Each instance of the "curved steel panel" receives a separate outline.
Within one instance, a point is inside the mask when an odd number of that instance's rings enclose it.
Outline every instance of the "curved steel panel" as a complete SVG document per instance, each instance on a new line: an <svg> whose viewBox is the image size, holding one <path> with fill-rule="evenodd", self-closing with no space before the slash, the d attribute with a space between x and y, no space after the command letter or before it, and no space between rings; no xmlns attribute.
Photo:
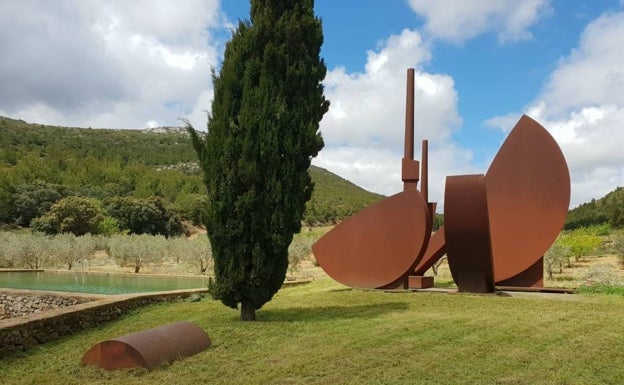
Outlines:
<svg viewBox="0 0 624 385"><path fill-rule="evenodd" d="M335 280L347 286L365 288L380 288L395 282L408 274L418 262L426 246L431 227L427 205L419 191L411 188L383 200L363 210L342 222L315 243L311 248L320 266Z"/></svg>
<svg viewBox="0 0 624 385"><path fill-rule="evenodd" d="M445 230L443 225L436 232L432 234L429 240L427 248L420 261L414 269L413 275L422 276L441 258L446 254L446 249Z"/></svg>
<svg viewBox="0 0 624 385"><path fill-rule="evenodd" d="M553 137L538 123L527 116L522 116L505 141L493 161L485 176L495 281L502 281L515 276L528 269L540 259L554 241L564 225L570 199L570 176L564 156Z"/></svg>
<svg viewBox="0 0 624 385"><path fill-rule="evenodd" d="M461 175L447 177L445 186L444 231L446 242L446 252L449 266L454 280L460 291L475 292L490 292L494 290L494 284L488 220L488 208L486 195L485 180L483 175Z"/></svg>

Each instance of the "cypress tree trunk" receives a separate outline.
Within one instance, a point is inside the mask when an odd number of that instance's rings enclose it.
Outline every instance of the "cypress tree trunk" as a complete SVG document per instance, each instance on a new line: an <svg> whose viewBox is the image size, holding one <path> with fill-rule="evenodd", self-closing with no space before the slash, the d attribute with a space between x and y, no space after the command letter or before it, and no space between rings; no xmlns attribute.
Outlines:
<svg viewBox="0 0 624 385"><path fill-rule="evenodd" d="M241 303L241 309L240 320L243 321L255 321L256 319L255 309L254 305L251 301L247 301L243 300Z"/></svg>

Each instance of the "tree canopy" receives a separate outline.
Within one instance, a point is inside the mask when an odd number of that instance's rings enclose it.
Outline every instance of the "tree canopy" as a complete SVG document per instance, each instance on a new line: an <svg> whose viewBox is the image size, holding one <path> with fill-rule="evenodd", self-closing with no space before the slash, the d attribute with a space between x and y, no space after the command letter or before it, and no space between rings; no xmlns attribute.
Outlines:
<svg viewBox="0 0 624 385"><path fill-rule="evenodd" d="M0 116L0 223L29 226L31 220L45 214L56 201L69 196L80 196L100 201L103 208L111 198L124 197L143 199L158 196L179 212L182 219L198 224L203 223L207 198L197 157L187 132L176 129L141 130L69 128L34 124ZM304 223L309 226L335 224L381 198L381 195L371 193L321 168L310 166L310 175L315 184L313 196L305 208Z"/></svg>

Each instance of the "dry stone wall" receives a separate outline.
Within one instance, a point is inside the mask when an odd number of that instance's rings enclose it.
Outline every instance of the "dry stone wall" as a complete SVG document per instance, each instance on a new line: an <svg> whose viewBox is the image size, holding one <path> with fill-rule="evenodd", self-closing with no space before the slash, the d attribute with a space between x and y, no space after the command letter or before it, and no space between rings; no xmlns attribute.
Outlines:
<svg viewBox="0 0 624 385"><path fill-rule="evenodd" d="M123 296L110 296L104 299L100 299L65 307L49 310L45 312L0 320L0 358L7 356L19 351L23 351L43 343L55 340L63 336L78 332L115 319L130 311L146 305L161 302L173 301L189 297L192 293L205 292L205 290L193 290L191 291L169 292Z"/></svg>
<svg viewBox="0 0 624 385"><path fill-rule="evenodd" d="M47 294L43 295L17 295L0 293L0 320L32 314L74 305L90 301L88 299L80 297L64 297Z"/></svg>

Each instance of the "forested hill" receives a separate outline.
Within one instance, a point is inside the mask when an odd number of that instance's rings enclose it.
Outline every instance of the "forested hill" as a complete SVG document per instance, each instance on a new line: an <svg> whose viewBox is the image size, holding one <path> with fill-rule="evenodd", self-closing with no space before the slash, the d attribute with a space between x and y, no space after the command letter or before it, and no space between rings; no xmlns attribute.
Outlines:
<svg viewBox="0 0 624 385"><path fill-rule="evenodd" d="M138 199L147 199L154 196L161 198L181 215L183 219L199 222L201 217L200 208L205 197L201 174L196 162L196 156L186 131L179 128L163 128L140 130L73 128L33 124L0 116L0 222L27 225L45 209L51 207L49 200L74 195L90 198L102 202L102 206L115 197L130 197ZM382 198L381 195L371 193L323 169L312 166L310 172L315 184L315 191L306 211L305 221L309 224L327 224L337 222ZM31 204L40 207L23 207Z"/></svg>
<svg viewBox="0 0 624 385"><path fill-rule="evenodd" d="M565 229L572 229L594 225L607 223L616 228L624 228L624 188L619 187L602 198L585 203L569 211L566 221Z"/></svg>

